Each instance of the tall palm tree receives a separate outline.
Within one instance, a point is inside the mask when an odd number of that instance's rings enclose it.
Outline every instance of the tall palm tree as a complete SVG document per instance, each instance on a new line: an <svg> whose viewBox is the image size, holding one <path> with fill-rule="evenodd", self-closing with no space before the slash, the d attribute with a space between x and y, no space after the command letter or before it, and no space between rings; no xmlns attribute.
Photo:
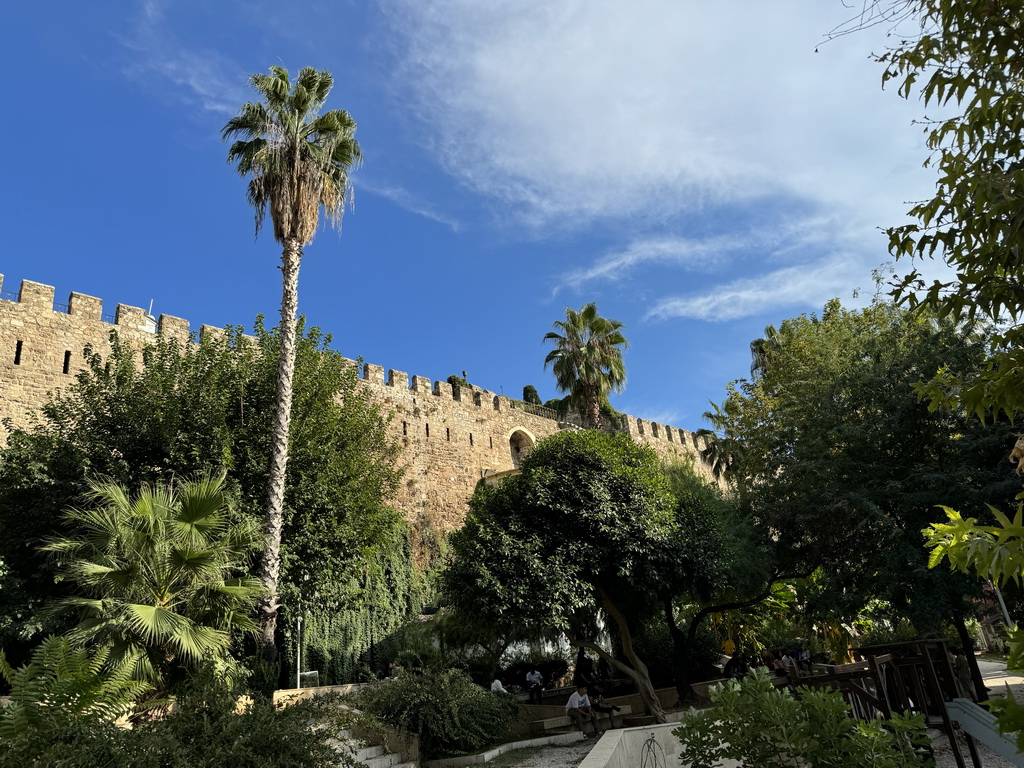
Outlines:
<svg viewBox="0 0 1024 768"><path fill-rule="evenodd" d="M81 594L59 600L53 610L79 614L79 624L68 633L72 642L110 648L109 663L115 667L128 663L133 669L133 678L153 684L158 691L164 691L175 669L209 659L226 663L233 633L257 630L249 614L263 593L261 580L245 575L250 555L263 544L258 525L247 520L233 522L226 507L222 474L180 484L177 488L145 486L134 497L114 482L92 483L86 509L69 509L64 516L73 529L69 535L52 540L43 548L58 561L61 573Z"/></svg>
<svg viewBox="0 0 1024 768"><path fill-rule="evenodd" d="M330 73L304 67L292 84L287 69L274 66L268 74L253 74L249 81L263 101L246 103L222 130L223 138L236 137L227 157L243 177L249 177L248 199L255 209L257 235L269 208L275 240L282 245L282 293L276 404L264 521L267 542L258 570L268 592L260 607L261 641L266 659L276 659L275 641L285 480L286 476L295 351L298 274L304 247L314 239L322 210L331 223L339 227L344 208L351 198L349 173L362 159L355 136L356 124L344 109L319 113L334 83Z"/></svg>
<svg viewBox="0 0 1024 768"><path fill-rule="evenodd" d="M622 391L626 381L622 350L628 347L628 342L620 331L624 323L600 316L595 303L591 302L582 307L578 312L566 307L566 321L555 321L555 330L546 334L543 341L553 341L555 348L545 357L545 367L551 365L559 390L568 393L569 404L581 411L589 428L598 428L601 423L601 405L610 391Z"/></svg>

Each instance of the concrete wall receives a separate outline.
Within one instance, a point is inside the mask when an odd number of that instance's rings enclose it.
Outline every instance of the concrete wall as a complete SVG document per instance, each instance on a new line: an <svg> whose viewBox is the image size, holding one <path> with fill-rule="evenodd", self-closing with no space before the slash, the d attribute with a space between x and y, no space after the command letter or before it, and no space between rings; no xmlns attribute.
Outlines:
<svg viewBox="0 0 1024 768"><path fill-rule="evenodd" d="M643 765L687 768L679 762L680 744L672 732L678 726L677 722L667 724L609 731L603 735L597 744L580 764L578 768L636 768ZM733 760L726 760L719 768L741 768L739 763Z"/></svg>
<svg viewBox="0 0 1024 768"><path fill-rule="evenodd" d="M465 514L466 500L481 478L514 469L534 444L562 429L578 427L558 420L546 409L524 409L521 404L487 390L464 388L367 363L360 369L360 384L394 416L389 429L403 446L404 480L395 500L414 524L450 530L460 526ZM83 350L88 346L103 356L109 352L109 332L116 330L121 340L141 349L157 333L183 340L191 338L189 321L163 314L155 322L140 308L118 303L110 314L104 314L101 299L73 292L64 304L55 303L54 287L24 280L18 292L0 292L0 418L9 418L15 427L27 427L30 410L44 404L50 393L67 386L85 365ZM697 439L688 431L626 415L617 427L664 458L691 461L709 476L697 453ZM221 332L213 326L200 326L199 336Z"/></svg>

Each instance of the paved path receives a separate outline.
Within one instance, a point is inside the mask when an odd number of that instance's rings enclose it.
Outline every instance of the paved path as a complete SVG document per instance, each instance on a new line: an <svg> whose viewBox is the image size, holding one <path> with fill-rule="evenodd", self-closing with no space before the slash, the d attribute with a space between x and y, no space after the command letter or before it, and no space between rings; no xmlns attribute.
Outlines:
<svg viewBox="0 0 1024 768"><path fill-rule="evenodd" d="M1024 701L1024 676L1007 672L1005 662L987 661L979 659L978 664L986 685L991 689L989 698L1006 695L1008 685L1011 694L1019 701ZM1012 764L993 754L982 744L978 744L980 757L984 768L1015 768ZM956 763L948 747L936 749L937 768L955 768ZM968 767L972 765L966 745L961 739L961 751Z"/></svg>

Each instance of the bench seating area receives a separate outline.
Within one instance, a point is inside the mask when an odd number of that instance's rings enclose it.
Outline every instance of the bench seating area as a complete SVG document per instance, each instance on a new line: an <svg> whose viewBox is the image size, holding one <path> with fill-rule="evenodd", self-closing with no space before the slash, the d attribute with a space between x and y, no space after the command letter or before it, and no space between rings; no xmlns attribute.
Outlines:
<svg viewBox="0 0 1024 768"><path fill-rule="evenodd" d="M530 734L539 736L547 733L556 732L560 729L575 729L575 724L570 716L563 714L559 716L530 721ZM627 704L619 705L621 710L613 715L618 722L624 717L632 713L632 707ZM604 728L610 727L608 719L603 713L595 723Z"/></svg>

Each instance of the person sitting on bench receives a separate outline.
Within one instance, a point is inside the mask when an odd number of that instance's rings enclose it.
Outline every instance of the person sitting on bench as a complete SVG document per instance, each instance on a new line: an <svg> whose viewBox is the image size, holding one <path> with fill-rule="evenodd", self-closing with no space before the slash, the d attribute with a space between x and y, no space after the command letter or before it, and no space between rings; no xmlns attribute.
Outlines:
<svg viewBox="0 0 1024 768"><path fill-rule="evenodd" d="M614 712L621 711L618 706L607 704L604 699L604 690L603 685L598 684L594 686L594 694L589 696L591 703L591 708L595 714L595 731L597 721L601 714L607 714L609 721L609 729L615 728L614 717Z"/></svg>
<svg viewBox="0 0 1024 768"><path fill-rule="evenodd" d="M596 738L597 731L590 700L587 694L587 685L579 685L576 691L570 695L565 707L565 712L575 723L583 734L584 739L588 737L583 723L589 722Z"/></svg>

